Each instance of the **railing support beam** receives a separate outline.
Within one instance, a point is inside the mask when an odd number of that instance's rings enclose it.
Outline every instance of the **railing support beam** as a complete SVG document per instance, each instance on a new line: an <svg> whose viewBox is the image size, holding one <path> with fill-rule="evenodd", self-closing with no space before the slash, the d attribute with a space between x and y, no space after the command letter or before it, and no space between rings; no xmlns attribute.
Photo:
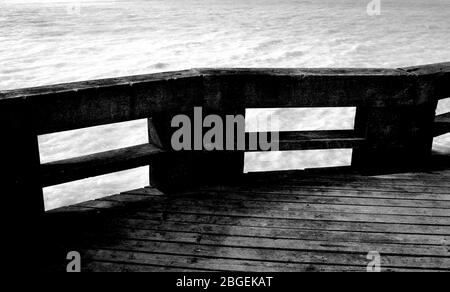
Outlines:
<svg viewBox="0 0 450 292"><path fill-rule="evenodd" d="M6 201L3 209L6 214L4 221L7 243L11 242L12 246L6 249L9 255L13 255L15 259L11 259L11 265L19 269L26 269L26 263L39 264L43 252L45 233L43 221L45 212L44 207L43 192L40 185L39 168L40 162L37 136L33 128L32 112L25 98L17 100L3 100L0 107L0 130L1 138L0 149L2 156L0 165L2 176L2 194Z"/></svg>

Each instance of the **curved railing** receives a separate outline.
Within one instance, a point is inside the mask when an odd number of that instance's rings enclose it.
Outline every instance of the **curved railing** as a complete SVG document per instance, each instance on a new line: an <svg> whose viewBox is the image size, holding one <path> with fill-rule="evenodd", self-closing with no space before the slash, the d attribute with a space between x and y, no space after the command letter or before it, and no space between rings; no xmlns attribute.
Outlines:
<svg viewBox="0 0 450 292"><path fill-rule="evenodd" d="M321 107L356 107L355 129L350 131L284 132L279 135L280 150L332 148L354 148L352 165L362 170L372 170L383 169L398 165L410 165L419 164L426 160L430 154L433 135L439 135L450 131L448 114L435 118L435 111L438 100L450 96L450 63L398 69L198 69L73 83L0 92L0 129L2 137L2 166L7 191L12 195L22 196L26 195L31 211L41 212L43 208L42 187L48 186L150 164L151 183L158 187L169 190L175 186L182 187L191 184L242 177L243 151L172 151L170 144L172 129L169 122L175 114L190 113L194 107L201 107L206 112L221 115L245 115L246 108ZM41 164L37 139L38 135L133 120L149 118L149 137L150 143L76 158Z"/></svg>

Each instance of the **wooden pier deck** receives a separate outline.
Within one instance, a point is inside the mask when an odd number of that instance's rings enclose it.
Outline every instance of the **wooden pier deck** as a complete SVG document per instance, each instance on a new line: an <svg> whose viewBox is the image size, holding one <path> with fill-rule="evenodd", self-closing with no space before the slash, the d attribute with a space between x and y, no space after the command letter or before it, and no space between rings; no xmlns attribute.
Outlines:
<svg viewBox="0 0 450 292"><path fill-rule="evenodd" d="M54 226L53 248L54 260L48 270L66 271L65 253L73 250L81 252L82 271L288 271L365 271L369 261L366 257L371 250L381 253L381 271L450 271L450 166L421 172L370 176L338 172L324 174L318 173L252 174L245 184L218 185L167 195L155 188L147 187L48 212L48 226Z"/></svg>

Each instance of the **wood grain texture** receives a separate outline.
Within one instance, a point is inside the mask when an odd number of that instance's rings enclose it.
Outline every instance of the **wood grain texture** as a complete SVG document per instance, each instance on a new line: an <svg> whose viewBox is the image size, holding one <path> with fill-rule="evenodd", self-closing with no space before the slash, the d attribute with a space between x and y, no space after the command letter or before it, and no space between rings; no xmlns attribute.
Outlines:
<svg viewBox="0 0 450 292"><path fill-rule="evenodd" d="M206 186L165 196L164 192L150 187L139 189L54 211L48 214L57 218L64 218L71 214L77 218L76 214L90 223L90 228L79 228L80 232L75 242L65 243L61 240L59 249L64 249L65 244L82 252L86 271L199 271L365 271L367 264L367 252L373 250L380 252L382 257L382 271L450 271L450 252L449 248L450 232L450 196L440 179L435 179L433 175L448 176L447 170L442 171L430 169L410 179L406 174L367 177L356 173L330 175L309 173L278 177L278 184L273 184L269 174L253 176L244 184ZM426 186L430 192L411 192L413 187Z"/></svg>
<svg viewBox="0 0 450 292"><path fill-rule="evenodd" d="M268 142L272 145L276 145L279 151L296 150L328 149L358 148L365 143L365 138L357 137L352 130L338 130L334 131L309 131L287 132L269 133L271 132L246 132L246 138L245 151L273 151L273 149L262 148L259 142L262 140ZM258 143L255 148L251 142L252 139ZM238 146L235 142L235 149L238 150ZM277 137L273 135L277 133Z"/></svg>
<svg viewBox="0 0 450 292"><path fill-rule="evenodd" d="M165 152L162 149L151 144L144 144L140 145L134 146L79 157L57 161L47 163L40 165L41 183L43 187L59 184L76 180L134 168L147 165Z"/></svg>
<svg viewBox="0 0 450 292"><path fill-rule="evenodd" d="M422 100L426 100L428 96L433 96L437 99L441 99L450 97L450 62L443 62L445 63L440 63L421 66L402 68L404 71L417 76L418 83L418 97Z"/></svg>
<svg viewBox="0 0 450 292"><path fill-rule="evenodd" d="M448 132L448 114L434 117L438 100L450 96L450 63L442 63L416 67L391 69L198 69L73 83L0 92L0 133L4 142L1 146L5 193L23 207L20 216L15 214L12 234L23 245L27 241L21 232L29 229L31 238L44 238L49 244L42 245L43 254L50 253L57 259L67 250L83 250L87 270L183 270L267 271L364 270L363 256L372 250L380 251L385 259L384 270L449 270L450 199L449 184L449 157L434 157L431 152L432 136ZM194 107L202 107L205 114L230 115L245 114L246 108L343 107L357 107L354 132L330 131L280 133L280 150L354 148L353 171L369 174L392 173L388 176L368 176L347 172L344 177L325 177L305 172L279 176L274 173L243 175L243 151L172 151L170 140L173 130L169 122L175 114L190 114ZM39 165L37 135L138 119L149 119L149 144L111 151ZM161 189L145 188L43 214L42 187L149 164L152 185ZM44 233L40 228L48 224Z"/></svg>
<svg viewBox="0 0 450 292"><path fill-rule="evenodd" d="M33 238L33 247L40 250L42 246L42 240L44 208L44 198L38 175L40 161L37 136L30 115L32 109L28 107L25 99L18 102L4 102L0 107L0 151L1 155L0 162L1 181L2 185L1 193L4 199L4 207L2 211L8 220L3 224L5 237L14 239L5 241L8 252L5 256L4 262L12 269L19 270L21 265L29 259L29 255L23 251L29 249L29 239ZM41 254L36 254L36 261L42 262Z"/></svg>
<svg viewBox="0 0 450 292"><path fill-rule="evenodd" d="M7 91L0 91L0 101L9 100L17 101L26 97L33 109L33 118L38 134L43 134L142 118L147 118L155 114L167 112L180 112L189 110L194 106L202 106L211 110L218 110L230 113L241 112L244 108L343 106L365 106L376 107L416 105L426 104L448 93L448 63L414 68L396 69L199 69L97 80Z"/></svg>
<svg viewBox="0 0 450 292"><path fill-rule="evenodd" d="M450 113L445 113L447 114L444 114L436 116L434 124L434 136L439 136L450 132Z"/></svg>

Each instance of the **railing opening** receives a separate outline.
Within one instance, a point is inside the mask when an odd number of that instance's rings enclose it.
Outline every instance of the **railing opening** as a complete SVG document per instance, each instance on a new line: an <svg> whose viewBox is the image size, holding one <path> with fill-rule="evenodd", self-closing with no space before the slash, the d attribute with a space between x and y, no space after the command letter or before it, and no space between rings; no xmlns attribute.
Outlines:
<svg viewBox="0 0 450 292"><path fill-rule="evenodd" d="M266 132L271 130L288 131L318 131L341 130L354 130L356 107L315 107L311 108L281 108L259 109L246 109L246 132ZM352 149L316 149L314 150L278 151L245 153L244 169L244 173L253 172L288 170L342 166L346 166L351 165ZM268 129L269 121L278 123L279 129Z"/></svg>
<svg viewBox="0 0 450 292"><path fill-rule="evenodd" d="M271 119L279 121L280 131L304 131L327 130L350 130L354 129L356 107L312 107L310 108L275 108L253 109L246 109L246 131L249 132L261 131L262 132L271 130L267 128L268 123L264 122Z"/></svg>
<svg viewBox="0 0 450 292"><path fill-rule="evenodd" d="M148 143L147 126L147 120L143 119L133 121L110 124L74 130L38 136L40 157L41 163L44 163L86 155L92 154L104 151L112 150L141 144Z"/></svg>
<svg viewBox="0 0 450 292"><path fill-rule="evenodd" d="M148 143L147 126L147 120L137 120L133 121L111 124L68 131L38 136L41 163L45 163L65 159L77 157L131 146L141 144ZM148 167L140 167L138 168L99 176L72 182L44 188L44 201L46 210L48 210L85 201L99 198L124 191L141 187L149 184L149 180Z"/></svg>
<svg viewBox="0 0 450 292"><path fill-rule="evenodd" d="M278 151L245 153L244 173L251 172L276 171L315 168L335 167L342 166L347 166L351 164L352 153L352 149L319 149L315 150Z"/></svg>
<svg viewBox="0 0 450 292"><path fill-rule="evenodd" d="M112 194L116 194L134 189L141 188L149 184L149 168L146 166L128 170L94 177L72 182L49 187L43 189L44 193L44 198L45 210L49 210L64 206L71 205L108 196Z"/></svg>
<svg viewBox="0 0 450 292"><path fill-rule="evenodd" d="M441 135L434 138L433 143L433 151L434 151L441 154L450 154L450 133L446 133L446 134ZM443 99L439 100L438 105L436 111L436 116L445 114L450 113L450 97Z"/></svg>

